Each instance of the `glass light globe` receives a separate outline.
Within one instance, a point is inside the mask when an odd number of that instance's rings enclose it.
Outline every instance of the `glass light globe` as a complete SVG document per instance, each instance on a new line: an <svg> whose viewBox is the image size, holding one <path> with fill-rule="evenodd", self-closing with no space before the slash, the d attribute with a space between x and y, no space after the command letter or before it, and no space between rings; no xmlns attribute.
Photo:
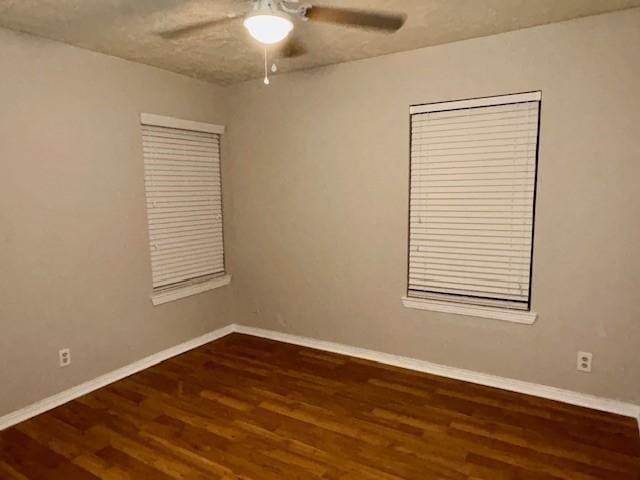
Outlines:
<svg viewBox="0 0 640 480"><path fill-rule="evenodd" d="M257 14L248 17L244 21L244 25L252 37L262 44L268 45L277 43L284 40L293 28L293 23L287 18L283 16L267 14Z"/></svg>

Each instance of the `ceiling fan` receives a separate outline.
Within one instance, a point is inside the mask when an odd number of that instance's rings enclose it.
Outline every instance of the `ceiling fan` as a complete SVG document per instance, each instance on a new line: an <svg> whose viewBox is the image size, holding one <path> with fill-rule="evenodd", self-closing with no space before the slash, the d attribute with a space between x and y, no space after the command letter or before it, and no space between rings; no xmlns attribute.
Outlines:
<svg viewBox="0 0 640 480"><path fill-rule="evenodd" d="M253 8L248 12L233 13L222 18L203 21L173 29L160 32L161 36L171 39L176 39L184 37L237 20L243 19L244 26L252 37L260 43L266 46L280 43L287 38L294 28L294 20L332 23L350 27L376 30L391 33L400 29L406 20L406 16L402 14L319 6L307 4L302 4L297 0L253 0L247 3L247 8L253 3ZM289 42L282 55L288 57L298 56L305 53L304 48L297 42Z"/></svg>

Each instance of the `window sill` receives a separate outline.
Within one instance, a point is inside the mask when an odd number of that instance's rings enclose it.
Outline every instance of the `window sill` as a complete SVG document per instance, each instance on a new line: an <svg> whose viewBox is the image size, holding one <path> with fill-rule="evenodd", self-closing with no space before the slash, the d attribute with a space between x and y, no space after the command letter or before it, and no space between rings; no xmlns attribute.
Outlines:
<svg viewBox="0 0 640 480"><path fill-rule="evenodd" d="M231 274L225 274L225 275L208 280L205 282L179 287L161 292L154 293L151 295L151 299L154 306L160 305L166 303L190 296L221 287L230 283L231 279Z"/></svg>
<svg viewBox="0 0 640 480"><path fill-rule="evenodd" d="M530 325L534 323L537 317L537 313L533 312L512 310L490 307L471 305L406 297L402 297L402 302L405 307L409 308L471 316L505 321L522 324Z"/></svg>

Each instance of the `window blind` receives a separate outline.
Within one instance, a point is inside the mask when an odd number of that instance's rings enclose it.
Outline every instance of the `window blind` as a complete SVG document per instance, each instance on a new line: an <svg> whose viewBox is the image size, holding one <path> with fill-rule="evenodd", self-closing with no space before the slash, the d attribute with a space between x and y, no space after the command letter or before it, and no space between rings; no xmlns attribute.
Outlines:
<svg viewBox="0 0 640 480"><path fill-rule="evenodd" d="M147 213L153 287L155 291L186 284L196 283L224 273L224 256L220 154L220 133L222 127L143 114L141 124Z"/></svg>
<svg viewBox="0 0 640 480"><path fill-rule="evenodd" d="M410 195L408 296L431 299L528 310L529 306L540 101L540 92L417 106L411 108Z"/></svg>

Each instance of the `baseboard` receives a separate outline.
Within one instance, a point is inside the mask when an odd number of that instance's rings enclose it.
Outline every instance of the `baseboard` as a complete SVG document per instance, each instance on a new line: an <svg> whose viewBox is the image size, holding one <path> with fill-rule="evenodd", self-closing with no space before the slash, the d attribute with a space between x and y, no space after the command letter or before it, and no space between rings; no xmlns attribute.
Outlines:
<svg viewBox="0 0 640 480"><path fill-rule="evenodd" d="M640 406L620 401L562 389L438 364L430 362L322 340L236 324L231 324L224 327L147 357L47 398L23 408L0 417L0 431L145 369L170 358L235 332L335 353L347 355L412 370L530 395L588 408L635 418L640 428Z"/></svg>
<svg viewBox="0 0 640 480"><path fill-rule="evenodd" d="M447 366L426 361L351 346L342 344L252 327L236 325L234 331L236 332L330 352L347 355L376 362L468 382L530 395L574 405L630 417L637 419L640 427L640 406L620 401L533 383Z"/></svg>
<svg viewBox="0 0 640 480"><path fill-rule="evenodd" d="M231 324L175 346L159 352L120 368L83 383L64 391L39 401L23 408L0 417L0 431L59 406L70 401L150 367L170 358L203 345L219 338L226 336L234 331L235 326Z"/></svg>

